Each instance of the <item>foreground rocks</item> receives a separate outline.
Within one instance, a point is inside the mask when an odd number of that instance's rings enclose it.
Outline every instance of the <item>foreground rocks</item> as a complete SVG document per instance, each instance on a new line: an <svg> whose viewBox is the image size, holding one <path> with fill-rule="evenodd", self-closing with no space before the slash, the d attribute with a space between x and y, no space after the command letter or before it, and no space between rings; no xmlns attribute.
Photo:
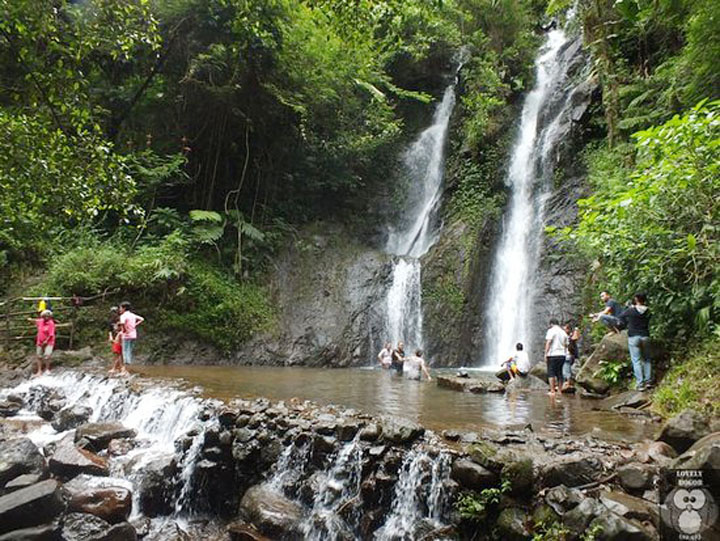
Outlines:
<svg viewBox="0 0 720 541"><path fill-rule="evenodd" d="M506 539L529 539L556 522L571 532L569 540L596 526L604 529L599 539L656 539L658 522L655 486L667 466L720 471L720 437L714 433L693 441L702 431L692 433L692 445L679 455L664 441L631 444L604 441L591 436L559 438L534 433L532 429L444 433L444 439L409 420L394 416L375 417L352 410L296 400L280 402L258 399L219 404L208 402L192 414L197 416L166 454L147 456L132 430L117 423L84 423L41 451L27 438L0 439L0 539L13 533L15 539L61 536L66 539L181 539L301 539L309 537L346 539L373 538L382 526L392 523L397 537L412 539L491 539L493 530ZM159 517L170 517L178 510L212 518L210 524L230 525L216 537L194 537ZM462 518L453 505L461 496L478 501L491 495L476 521ZM111 462L135 446L135 452L121 460L126 475L136 475L131 491L126 481L108 477ZM128 523L134 492L144 521ZM406 500L418 514L400 521L397 509ZM25 400L40 409L40 396ZM431 508L438 523L427 519Z"/></svg>

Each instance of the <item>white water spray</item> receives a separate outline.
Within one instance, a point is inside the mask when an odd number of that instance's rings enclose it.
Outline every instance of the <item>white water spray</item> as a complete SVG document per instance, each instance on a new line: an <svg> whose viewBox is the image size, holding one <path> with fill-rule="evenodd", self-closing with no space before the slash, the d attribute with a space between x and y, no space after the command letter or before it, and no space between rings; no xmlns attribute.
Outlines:
<svg viewBox="0 0 720 541"><path fill-rule="evenodd" d="M564 107L550 117L546 130L540 131L540 120L547 117L554 92L567 81L569 63L560 52L569 40L563 29L549 31L544 45L536 62L536 87L525 97L518 135L512 153L510 166L506 182L511 189L511 193L503 230L494 261L486 313L486 332L483 362L484 366L496 366L513 352L515 342L522 342L528 350L532 344L531 312L535 301L535 279L544 228L544 204L550 192L549 174L552 170L548 158L558 142L557 132L554 128L557 120L564 111Z"/></svg>

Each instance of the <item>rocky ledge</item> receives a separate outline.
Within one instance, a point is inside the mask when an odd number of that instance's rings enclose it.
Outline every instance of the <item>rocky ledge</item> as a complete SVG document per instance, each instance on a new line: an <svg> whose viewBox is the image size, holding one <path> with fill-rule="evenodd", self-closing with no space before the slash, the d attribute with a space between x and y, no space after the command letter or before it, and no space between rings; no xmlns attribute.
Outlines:
<svg viewBox="0 0 720 541"><path fill-rule="evenodd" d="M657 486L667 468L718 469L720 437L692 411L668 422L660 432L658 441L635 444L602 441L589 436L578 439L542 437L527 429L520 431L445 432L439 436L408 420L397 417L373 417L357 411L303 401L236 400L227 404L204 400L194 412L197 423L174 440L174 452L144 451L142 437L119 421L88 422L84 404L66 404L60 390L37 386L23 394L5 395L21 411L33 410L62 437L39 448L12 423L0 423L0 539L169 540L194 538L173 521L179 517L199 517L204 539L404 538L409 539L528 539L557 525L567 531L567 539L577 539L590 528L600 532L597 539L656 539L659 525ZM115 393L144 393L135 383L123 383Z"/></svg>

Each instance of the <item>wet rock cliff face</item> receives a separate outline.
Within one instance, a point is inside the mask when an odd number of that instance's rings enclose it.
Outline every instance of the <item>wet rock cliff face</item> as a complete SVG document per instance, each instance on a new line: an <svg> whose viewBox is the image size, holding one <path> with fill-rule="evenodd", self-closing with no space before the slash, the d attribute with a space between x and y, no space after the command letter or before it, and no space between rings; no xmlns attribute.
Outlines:
<svg viewBox="0 0 720 541"><path fill-rule="evenodd" d="M382 308L391 266L386 254L360 241L340 225L323 223L310 226L289 246L276 262L270 285L273 302L278 312L275 330L256 337L233 357L240 364L297 365L343 367L369 364L375 355L371 350L372 337L380 333L373 325L381 319L376 312Z"/></svg>

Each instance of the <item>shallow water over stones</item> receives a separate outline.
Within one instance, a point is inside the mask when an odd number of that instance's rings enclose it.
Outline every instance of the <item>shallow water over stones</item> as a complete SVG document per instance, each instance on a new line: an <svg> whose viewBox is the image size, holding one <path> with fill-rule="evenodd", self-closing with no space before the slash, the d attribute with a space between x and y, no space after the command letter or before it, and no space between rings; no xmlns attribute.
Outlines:
<svg viewBox="0 0 720 541"><path fill-rule="evenodd" d="M273 400L287 400L294 397L323 404L336 404L374 414L400 415L433 430L477 431L486 428L522 428L531 423L533 430L552 436L593 434L597 437L609 440L637 441L650 437L657 427L643 419L634 419L617 412L599 410L597 402L575 396L565 396L552 400L541 390L514 391L503 394L478 394L464 393L438 388L435 381L429 383L407 380L380 369L327 369L276 367L192 366L144 366L134 368L145 376L179 379L189 386L200 386L205 396L220 399L267 397ZM455 371L434 371L433 375ZM484 377L495 379L491 374Z"/></svg>

